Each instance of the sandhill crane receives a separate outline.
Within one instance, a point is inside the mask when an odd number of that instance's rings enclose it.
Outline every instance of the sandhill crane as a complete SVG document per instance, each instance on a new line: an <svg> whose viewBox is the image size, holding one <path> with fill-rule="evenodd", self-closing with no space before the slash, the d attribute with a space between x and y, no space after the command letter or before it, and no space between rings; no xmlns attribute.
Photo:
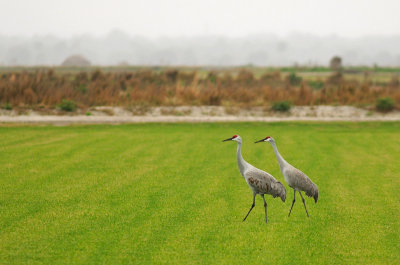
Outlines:
<svg viewBox="0 0 400 265"><path fill-rule="evenodd" d="M253 166L245 161L242 156L241 151L242 140L240 136L234 135L233 137L223 140L223 142L232 140L237 142L237 161L241 175L245 178L245 180L251 189L253 193L253 202L251 207L249 211L243 220L244 222L255 205L255 197L258 193L262 197L264 201L265 215L265 221L268 222L267 215L267 204L265 199L264 194L269 194L275 197L279 196L283 202L285 202L286 196L286 191L283 185L278 181L271 175Z"/></svg>
<svg viewBox="0 0 400 265"><path fill-rule="evenodd" d="M284 160L284 159L280 154L276 146L275 141L272 137L267 136L266 138L259 140L254 143L263 142L269 142L272 146L277 158L279 165L281 171L283 175L285 180L288 184L294 191L294 196L292 204L288 215L289 217L295 202L295 195L296 191L298 191L302 199L307 216L309 216L306 206L305 201L301 193L303 190L308 197L313 197L316 204L317 202L319 193L317 185L312 182L310 178L301 171L294 167Z"/></svg>

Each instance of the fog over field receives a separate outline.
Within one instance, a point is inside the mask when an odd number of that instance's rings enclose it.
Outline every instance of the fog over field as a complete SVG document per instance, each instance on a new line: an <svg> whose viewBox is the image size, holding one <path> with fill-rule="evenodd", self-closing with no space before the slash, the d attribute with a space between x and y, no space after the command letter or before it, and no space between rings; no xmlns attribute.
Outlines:
<svg viewBox="0 0 400 265"><path fill-rule="evenodd" d="M117 65L121 63L133 65L213 65L217 66L246 65L251 64L259 66L290 66L295 64L311 66L316 65L327 65L332 56L337 55L342 57L345 66L358 65L400 66L400 35L394 36L371 36L351 38L333 35L329 36L320 36L308 34L296 33L289 34L284 37L273 34L251 35L244 37L230 37L206 35L195 37L162 37L154 38L129 35L121 31L114 30L104 36L82 35L66 38L62 38L51 35L24 37L5 35L0 35L0 65L6 66L25 65L60 65L66 57L75 54L83 55L94 65Z"/></svg>

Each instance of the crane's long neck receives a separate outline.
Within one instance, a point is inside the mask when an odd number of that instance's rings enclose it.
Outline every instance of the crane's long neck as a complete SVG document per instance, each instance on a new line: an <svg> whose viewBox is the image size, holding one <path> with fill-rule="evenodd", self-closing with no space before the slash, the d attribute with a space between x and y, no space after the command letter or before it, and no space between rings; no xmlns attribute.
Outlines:
<svg viewBox="0 0 400 265"><path fill-rule="evenodd" d="M276 146L275 142L271 142L271 144L272 146L278 161L281 171L282 171L285 166L287 163L281 155L278 150Z"/></svg>
<svg viewBox="0 0 400 265"><path fill-rule="evenodd" d="M239 167L240 173L241 171L242 176L244 176L244 172L247 164L245 160L243 158L241 152L241 142L238 142L237 149L237 162Z"/></svg>

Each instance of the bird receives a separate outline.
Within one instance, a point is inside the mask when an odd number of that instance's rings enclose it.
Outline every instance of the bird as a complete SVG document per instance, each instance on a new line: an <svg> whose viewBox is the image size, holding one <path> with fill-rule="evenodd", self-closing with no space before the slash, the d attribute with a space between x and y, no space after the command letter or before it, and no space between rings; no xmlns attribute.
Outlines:
<svg viewBox="0 0 400 265"><path fill-rule="evenodd" d="M243 220L244 222L252 210L255 206L255 198L257 194L261 196L264 200L265 216L265 220L268 224L267 211L267 204L264 195L269 194L274 197L280 197L283 202L285 202L286 196L286 190L282 183L276 180L272 175L253 166L244 160L242 156L241 151L242 140L239 135L235 135L230 138L223 140L223 142L228 141L237 141L237 161L240 173L244 178L253 193L253 202L249 211Z"/></svg>
<svg viewBox="0 0 400 265"><path fill-rule="evenodd" d="M309 177L301 171L290 164L281 156L276 146L275 140L272 137L268 136L265 138L255 142L255 143L264 142L269 142L272 146L278 161L280 169L283 175L285 180L289 186L294 190L294 195L291 207L288 216L290 217L291 212L295 201L295 195L297 190L302 199L307 216L309 217L305 201L301 193L302 190L308 197L313 197L316 204L318 200L319 192L317 185L311 181Z"/></svg>

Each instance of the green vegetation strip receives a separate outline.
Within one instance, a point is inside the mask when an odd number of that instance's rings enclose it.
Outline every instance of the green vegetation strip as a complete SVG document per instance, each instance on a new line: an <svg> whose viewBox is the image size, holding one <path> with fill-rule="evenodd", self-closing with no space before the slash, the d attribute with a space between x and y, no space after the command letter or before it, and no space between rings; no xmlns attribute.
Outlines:
<svg viewBox="0 0 400 265"><path fill-rule="evenodd" d="M400 177L400 123L225 123L221 124L143 124L118 126L22 127L0 127L0 264L256 264L397 264L400 259ZM257 197L255 208L246 221L241 222L252 202L251 192L238 171L236 161L236 143L220 141L234 134L239 134L244 138L243 151L244 158L254 165L269 172L284 184L288 191L286 204L267 195L269 223L265 224L262 198ZM310 198L305 199L311 218L307 218L299 196L289 219L287 215L293 198L293 193L284 181L270 145L252 142L268 135L273 136L283 156L291 163L305 172L319 186L320 198L316 205Z"/></svg>

